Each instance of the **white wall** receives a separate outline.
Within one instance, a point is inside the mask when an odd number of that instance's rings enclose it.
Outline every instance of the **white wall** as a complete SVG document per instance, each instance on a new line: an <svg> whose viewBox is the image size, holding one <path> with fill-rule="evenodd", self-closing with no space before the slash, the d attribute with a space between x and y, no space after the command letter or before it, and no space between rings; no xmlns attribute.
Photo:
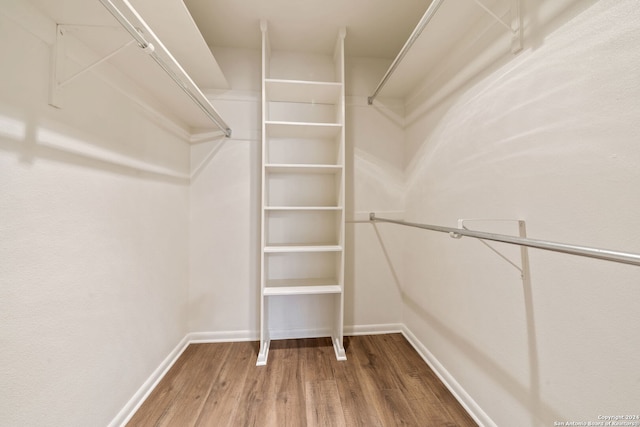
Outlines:
<svg viewBox="0 0 640 427"><path fill-rule="evenodd" d="M403 108L401 102L395 99L385 99L385 107L376 108L367 105L367 97L389 64L388 60L368 58L346 58L346 85L347 99L346 122L346 144L347 148L346 165L347 187L346 216L345 327L347 333L364 331L387 330L401 323L402 311L400 284L402 269L399 258L402 241L401 235L383 226L374 226L368 222L369 211L394 216L404 209L403 156Z"/></svg>
<svg viewBox="0 0 640 427"><path fill-rule="evenodd" d="M0 425L36 426L107 425L187 332L188 228L188 146L150 121L146 114L90 72L64 89L64 109L57 110L47 105L50 45L56 27L49 19L32 11L20 14L29 4L12 2L0 11L0 248Z"/></svg>
<svg viewBox="0 0 640 427"><path fill-rule="evenodd" d="M233 130L232 138L193 145L191 149L192 164L190 243L191 247L189 300L190 312L189 331L212 333L214 337L256 337L259 329L259 304L260 184L261 163L260 150L260 117L261 63L260 52L252 50L215 48L214 53L231 87L229 91L208 94L217 110Z"/></svg>
<svg viewBox="0 0 640 427"><path fill-rule="evenodd" d="M524 51L487 69L485 64L443 75L431 85L445 87L451 80L465 83L447 94L432 92L441 98L416 103L407 111L406 148L406 220L456 227L457 218L525 219L529 237L635 252L639 252L640 123L640 12L635 1L602 0L587 8L587 2L563 2L555 20L541 20L542 10L559 3L524 1L526 28ZM407 231L403 267L404 310L403 321L497 425L548 426L557 421L598 421L598 415L637 414L640 391L640 310L635 306L640 299L640 271L637 267L530 249L531 288L524 286L518 271L474 239L455 240L442 233ZM513 223L475 222L473 228L517 234ZM518 252L498 244L495 248L517 260Z"/></svg>

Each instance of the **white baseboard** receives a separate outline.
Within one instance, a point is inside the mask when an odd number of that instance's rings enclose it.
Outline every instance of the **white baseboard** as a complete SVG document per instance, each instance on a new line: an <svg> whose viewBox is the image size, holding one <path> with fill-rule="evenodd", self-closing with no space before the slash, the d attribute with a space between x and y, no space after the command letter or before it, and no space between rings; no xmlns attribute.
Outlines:
<svg viewBox="0 0 640 427"><path fill-rule="evenodd" d="M402 333L409 342L420 355L452 394L476 422L481 427L498 427L493 421L481 408L437 359L417 338L405 325L402 325Z"/></svg>
<svg viewBox="0 0 640 427"><path fill-rule="evenodd" d="M388 333L401 333L403 330L403 325L399 323L393 324L381 324L359 325L344 326L344 335L350 336L365 335L390 334Z"/></svg>
<svg viewBox="0 0 640 427"><path fill-rule="evenodd" d="M470 415L481 427L498 427L428 349L415 336L403 323L391 324L353 325L344 327L344 335L370 335L392 333L402 333L409 342L425 361L444 384ZM242 330L238 331L208 332L193 332L186 335L145 382L110 423L108 427L124 427L153 390L180 356L189 344L200 343L255 341L259 339L258 331Z"/></svg>
<svg viewBox="0 0 640 427"><path fill-rule="evenodd" d="M186 339L187 337L189 343L206 343L229 342L255 341L259 340L259 331L241 330L235 331L209 332L194 332L187 334Z"/></svg>
<svg viewBox="0 0 640 427"><path fill-rule="evenodd" d="M108 427L124 426L133 416L138 409L161 380L190 343L187 335L182 339L138 390L110 423Z"/></svg>
<svg viewBox="0 0 640 427"><path fill-rule="evenodd" d="M304 329L294 329L272 330L268 333L271 340L291 339L302 338L313 338L330 337L332 331L328 328L308 328Z"/></svg>

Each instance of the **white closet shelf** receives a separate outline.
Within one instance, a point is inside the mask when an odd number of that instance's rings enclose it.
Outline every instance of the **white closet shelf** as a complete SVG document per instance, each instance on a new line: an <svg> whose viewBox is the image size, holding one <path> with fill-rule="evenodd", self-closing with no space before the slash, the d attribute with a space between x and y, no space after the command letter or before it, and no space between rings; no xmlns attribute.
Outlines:
<svg viewBox="0 0 640 427"><path fill-rule="evenodd" d="M265 211L339 211L343 208L339 206L265 206Z"/></svg>
<svg viewBox="0 0 640 427"><path fill-rule="evenodd" d="M337 211L342 210L342 206L326 205L293 205L289 206L265 206L265 211L274 210L308 211L334 210Z"/></svg>
<svg viewBox="0 0 640 427"><path fill-rule="evenodd" d="M265 121L266 130L268 137L285 138L332 138L337 137L342 128L342 125L338 123L319 123L297 122L273 121Z"/></svg>
<svg viewBox="0 0 640 427"><path fill-rule="evenodd" d="M264 288L264 296L291 295L307 295L330 294L337 294L341 293L341 287L338 285L312 285L310 286L305 285L301 286L289 286L275 287L269 286Z"/></svg>
<svg viewBox="0 0 640 427"><path fill-rule="evenodd" d="M281 245L264 246L264 253L291 253L314 252L339 252L343 250L342 246L338 245L311 245L289 244L279 244Z"/></svg>
<svg viewBox="0 0 640 427"><path fill-rule="evenodd" d="M314 104L329 104L334 105L339 103L342 87L342 83L332 82L325 82L277 79L265 79L266 96L268 101L283 102L309 103Z"/></svg>
<svg viewBox="0 0 640 427"><path fill-rule="evenodd" d="M135 0L135 8L127 2L73 0L32 0L57 26L52 48L51 85L48 103L59 108L65 108L64 88L89 71L94 72L125 96L147 111L150 117L189 142L198 134L218 130L228 135L230 131L201 88L214 89L225 89L230 86L184 3L180 1Z"/></svg>
<svg viewBox="0 0 640 427"><path fill-rule="evenodd" d="M308 287L327 287L340 286L337 278L333 277L304 277L306 278L284 279L268 279L266 282L266 286L270 288L277 288Z"/></svg>
<svg viewBox="0 0 640 427"><path fill-rule="evenodd" d="M263 20L260 26L262 34L262 163L261 267L260 344L256 365L266 365L271 338L303 338L320 333L331 337L337 360L346 360L343 342L344 282L344 234L345 176L344 45L345 29L340 30L333 56L284 51L271 51L267 34L267 22ZM302 314L290 309L302 303L309 304ZM311 75L316 81L304 79Z"/></svg>
<svg viewBox="0 0 640 427"><path fill-rule="evenodd" d="M307 164L266 164L265 167L266 171L272 173L282 173L313 174L333 174L340 173L343 168L341 165L308 164Z"/></svg>
<svg viewBox="0 0 640 427"><path fill-rule="evenodd" d="M270 279L266 280L266 287L272 287L270 288L281 287L322 287L329 286L333 287L335 286L339 288L339 281L334 277L314 277L310 278L298 278L276 279Z"/></svg>

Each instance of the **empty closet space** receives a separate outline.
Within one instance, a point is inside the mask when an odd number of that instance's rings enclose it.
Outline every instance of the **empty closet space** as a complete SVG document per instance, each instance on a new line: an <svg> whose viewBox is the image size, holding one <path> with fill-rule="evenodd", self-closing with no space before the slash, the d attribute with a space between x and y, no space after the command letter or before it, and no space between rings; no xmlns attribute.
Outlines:
<svg viewBox="0 0 640 427"><path fill-rule="evenodd" d="M0 426L252 425L507 426L597 425L623 415L628 426L638 426L640 386L640 196L640 7L631 0L0 0Z"/></svg>

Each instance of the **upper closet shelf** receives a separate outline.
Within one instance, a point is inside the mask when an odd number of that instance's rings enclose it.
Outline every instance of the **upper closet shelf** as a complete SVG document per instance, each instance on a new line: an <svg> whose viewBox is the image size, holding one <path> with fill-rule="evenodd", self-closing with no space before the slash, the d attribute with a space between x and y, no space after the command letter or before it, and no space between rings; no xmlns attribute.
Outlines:
<svg viewBox="0 0 640 427"><path fill-rule="evenodd" d="M341 95L342 84L334 82L320 82L293 80L271 79L265 79L266 96L268 101L325 104L329 104L334 105L338 103Z"/></svg>
<svg viewBox="0 0 640 427"><path fill-rule="evenodd" d="M523 49L523 33L520 6L521 0L459 0L455 1L433 0L407 40L368 99L369 105L383 91L385 96L404 98L413 95L421 82L436 77L429 74L436 68L445 64L454 51L460 50L462 45L467 45L464 49L470 50L469 45L489 37L489 29L499 28L499 34L508 34L511 52L516 53ZM474 46L473 51L482 50ZM453 72L447 69L447 74Z"/></svg>
<svg viewBox="0 0 640 427"><path fill-rule="evenodd" d="M88 2L84 0L32 0L57 23L56 39L54 50L50 103L55 106L63 106L64 102L59 101L65 86L88 71L95 69L121 92L135 101L144 108L151 110L154 116L165 122L171 122L180 129L180 134L193 141L196 135L208 131L230 136L231 130L200 89L228 89L228 83L185 6L181 1L161 0L106 0ZM105 62L116 68L117 73L98 67Z"/></svg>

